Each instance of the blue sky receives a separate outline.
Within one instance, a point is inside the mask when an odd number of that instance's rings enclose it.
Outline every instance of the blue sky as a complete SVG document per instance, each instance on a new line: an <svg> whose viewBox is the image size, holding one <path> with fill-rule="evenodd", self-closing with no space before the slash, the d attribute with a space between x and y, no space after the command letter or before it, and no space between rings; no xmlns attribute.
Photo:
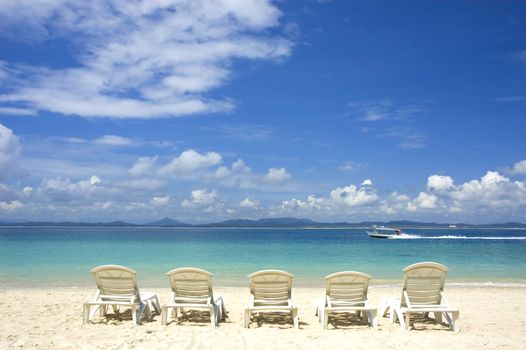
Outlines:
<svg viewBox="0 0 526 350"><path fill-rule="evenodd" d="M420 1L226 1L90 1L5 1L0 6L0 220L65 220L146 222L166 216L189 222L211 222L225 219L294 216L323 221L408 220L481 223L513 220L526 222L526 81L526 6L518 1L444 2Z"/></svg>

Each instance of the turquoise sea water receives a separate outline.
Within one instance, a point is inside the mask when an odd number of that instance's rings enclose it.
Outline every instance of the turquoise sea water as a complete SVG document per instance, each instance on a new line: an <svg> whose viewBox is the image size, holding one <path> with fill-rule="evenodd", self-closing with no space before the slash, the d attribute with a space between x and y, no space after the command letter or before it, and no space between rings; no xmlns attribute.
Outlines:
<svg viewBox="0 0 526 350"><path fill-rule="evenodd" d="M165 273L173 268L188 266L204 268L214 273L214 285L231 286L246 286L248 274L261 269L276 268L287 270L295 275L295 286L322 286L324 275L343 270L361 271L373 275L376 284L399 284L404 266L421 261L437 261L449 266L448 283L477 284L493 283L526 286L526 230L444 229L407 229L404 238L384 240L369 238L363 229L242 229L220 228L109 228L84 227L0 227L0 287L80 287L93 284L90 269L101 264L118 264L130 267L137 271L139 284L143 286L169 286Z"/></svg>

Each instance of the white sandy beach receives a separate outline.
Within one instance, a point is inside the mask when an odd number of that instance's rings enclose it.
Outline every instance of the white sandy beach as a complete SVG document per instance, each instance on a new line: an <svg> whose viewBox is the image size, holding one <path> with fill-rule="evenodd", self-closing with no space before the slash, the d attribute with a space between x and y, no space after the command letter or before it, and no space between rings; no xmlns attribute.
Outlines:
<svg viewBox="0 0 526 350"><path fill-rule="evenodd" d="M293 288L293 298L299 307L300 329L294 329L288 322L278 323L251 323L250 329L243 329L243 309L248 300L248 288L215 287L215 292L224 296L228 312L228 319L215 328L210 325L207 317L172 322L165 326L161 325L160 315L154 316L153 321L134 326L129 311L120 318L96 319L94 323L82 326L82 302L91 298L95 290L81 289L3 289L1 293L2 325L0 329L0 348L79 349L286 349L423 349L497 349L526 349L526 288L494 287L450 287L445 290L451 304L460 308L460 333L454 333L445 326L422 322L415 324L415 328L408 332L400 330L398 324L391 324L388 318L379 318L379 330L374 330L363 324L339 325L338 330L330 325L328 330L322 330L315 314L315 302L324 292L319 288ZM368 293L373 305L377 305L382 298L399 295L399 288L372 287ZM152 288L146 290L160 293L162 303L166 299L170 290Z"/></svg>

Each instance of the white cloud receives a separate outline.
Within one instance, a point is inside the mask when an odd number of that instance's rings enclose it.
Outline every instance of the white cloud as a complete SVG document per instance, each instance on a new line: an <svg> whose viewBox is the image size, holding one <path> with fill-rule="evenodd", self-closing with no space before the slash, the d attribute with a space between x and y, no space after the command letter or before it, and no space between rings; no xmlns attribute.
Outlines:
<svg viewBox="0 0 526 350"><path fill-rule="evenodd" d="M260 205L259 201L252 199L251 199L247 197L240 202L240 206L241 208L258 209Z"/></svg>
<svg viewBox="0 0 526 350"><path fill-rule="evenodd" d="M204 189L199 189L191 191L191 196L189 199L185 199L182 203L182 208L196 208L205 206L209 206L215 203L218 199L218 194L216 190L208 191Z"/></svg>
<svg viewBox="0 0 526 350"><path fill-rule="evenodd" d="M17 136L13 134L12 130L0 124L0 181L4 181L13 176L18 172L18 163L21 150L21 147Z"/></svg>
<svg viewBox="0 0 526 350"><path fill-rule="evenodd" d="M24 116L33 116L37 115L37 111L33 109L24 108L6 107L0 107L0 115Z"/></svg>
<svg viewBox="0 0 526 350"><path fill-rule="evenodd" d="M437 207L438 200L437 196L432 194L428 194L424 192L420 192L418 196L410 203L408 203L408 210L411 211L415 211L419 209L433 209Z"/></svg>
<svg viewBox="0 0 526 350"><path fill-rule="evenodd" d="M273 184L280 184L289 181L292 177L290 173L283 167L279 168L270 168L265 176L263 180L268 183Z"/></svg>
<svg viewBox="0 0 526 350"><path fill-rule="evenodd" d="M452 178L448 176L437 175L433 175L429 177L428 176L427 189L430 190L443 191L452 189L456 186L454 186L454 182Z"/></svg>
<svg viewBox="0 0 526 350"><path fill-rule="evenodd" d="M150 177L144 177L146 178L127 180L117 182L113 185L117 188L122 188L134 190L147 191L156 191L166 187L167 183L163 180Z"/></svg>
<svg viewBox="0 0 526 350"><path fill-rule="evenodd" d="M129 170L129 173L135 176L142 176L148 174L152 169L154 167L158 157L156 156L153 157L140 157L133 165Z"/></svg>
<svg viewBox="0 0 526 350"><path fill-rule="evenodd" d="M90 177L89 181L90 185L95 186L93 185L97 185L101 183L101 181L100 177L99 177L95 175L94 175Z"/></svg>
<svg viewBox="0 0 526 350"><path fill-rule="evenodd" d="M389 199L393 202L405 202L410 200L410 197L404 194L399 194L398 192L394 191L389 195Z"/></svg>
<svg viewBox="0 0 526 350"><path fill-rule="evenodd" d="M511 212L526 205L526 187L524 182L517 181L513 181L496 171L489 171L479 179L471 180L457 186L451 177L434 175L428 178L428 190L433 190L432 194L421 192L417 198L408 204L408 210L413 211L420 209L440 209L439 213L449 212L454 213L462 213L482 217L489 215L496 216L506 212Z"/></svg>
<svg viewBox="0 0 526 350"><path fill-rule="evenodd" d="M231 167L223 166L219 167L215 172L213 176L214 179L219 181L219 183L225 186L241 188L257 188L259 184L259 176L253 173L251 168L241 159L239 159L232 163Z"/></svg>
<svg viewBox="0 0 526 350"><path fill-rule="evenodd" d="M132 140L131 139L115 135L105 135L93 141L97 144L99 144L109 146L134 146L136 143Z"/></svg>
<svg viewBox="0 0 526 350"><path fill-rule="evenodd" d="M190 149L183 152L177 157L173 159L170 163L164 166L159 170L159 174L163 176L170 175L185 177L194 177L198 172L209 169L211 167L217 165L221 162L222 158L220 154L215 152L207 152L206 154L202 154L192 149Z"/></svg>
<svg viewBox="0 0 526 350"><path fill-rule="evenodd" d="M44 110L60 114L90 117L134 118L160 118L230 110L234 106L228 99L216 100L205 97L205 93L224 84L231 75L232 60L273 60L288 56L293 44L286 38L268 30L279 25L280 11L268 0L202 0L175 0L136 2L114 0L90 2L69 0L23 3L12 1L4 2L0 10L0 34L14 36L20 41L51 40L57 38L70 40L75 49L78 68L54 68L8 65L4 79L9 81L7 92L0 96L0 102L10 103L6 108L18 108L28 110Z"/></svg>
<svg viewBox="0 0 526 350"><path fill-rule="evenodd" d="M373 184L371 179L368 179L364 180L361 184L361 186L372 186Z"/></svg>
<svg viewBox="0 0 526 350"><path fill-rule="evenodd" d="M22 208L23 206L22 202L18 201L19 200L15 200L13 201L8 202L2 201L0 201L0 211L13 211Z"/></svg>
<svg viewBox="0 0 526 350"><path fill-rule="evenodd" d="M157 197L153 197L151 201L152 205L157 206L155 207L166 206L170 201L170 196L155 196Z"/></svg>
<svg viewBox="0 0 526 350"><path fill-rule="evenodd" d="M378 196L374 188L370 187L370 185L362 185L363 186L358 187L354 185L350 185L345 187L338 187L330 192L330 196L332 200L336 203L344 204L350 206L358 206L365 205L373 203L378 200Z"/></svg>
<svg viewBox="0 0 526 350"><path fill-rule="evenodd" d="M510 195L520 202L524 202L526 199L526 191L522 182L513 182L508 178L495 171L489 171L479 180L471 180L454 189L450 194L453 199L460 201L467 201L482 202L488 205L493 206L499 204L504 205L508 204L508 199Z"/></svg>
<svg viewBox="0 0 526 350"><path fill-rule="evenodd" d="M511 169L508 170L508 173L514 175L522 175L526 174L526 160L521 160L523 161L516 162Z"/></svg>

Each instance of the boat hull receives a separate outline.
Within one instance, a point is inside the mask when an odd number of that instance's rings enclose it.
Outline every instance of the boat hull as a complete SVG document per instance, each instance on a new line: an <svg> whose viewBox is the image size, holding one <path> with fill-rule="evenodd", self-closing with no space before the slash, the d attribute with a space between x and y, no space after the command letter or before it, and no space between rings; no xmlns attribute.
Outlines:
<svg viewBox="0 0 526 350"><path fill-rule="evenodd" d="M386 234L371 232L367 232L368 236L374 238L387 239L393 237L394 237L394 235Z"/></svg>

